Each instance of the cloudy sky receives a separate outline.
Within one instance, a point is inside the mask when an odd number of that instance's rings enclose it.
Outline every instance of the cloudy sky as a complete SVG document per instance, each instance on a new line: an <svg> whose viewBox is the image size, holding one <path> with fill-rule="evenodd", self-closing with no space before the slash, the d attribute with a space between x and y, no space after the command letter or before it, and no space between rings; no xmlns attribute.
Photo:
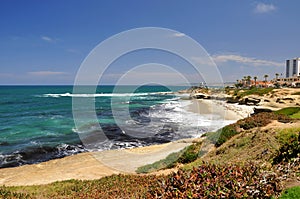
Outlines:
<svg viewBox="0 0 300 199"><path fill-rule="evenodd" d="M141 0L122 1L74 0L48 0L44 1L34 0L1 0L0 8L0 84L72 84L79 68L88 55L99 43L116 34L131 29L145 27L160 27L179 31L172 36L178 38L188 36L196 41L201 45L216 64L224 81L235 81L245 75L258 76L260 80L266 74L274 78L275 73L284 74L284 63L286 59L300 56L299 46L300 42L299 10L300 1L294 0L285 1L275 0L271 1L231 0L223 1L219 0L187 1L166 0L162 1L158 0L147 1ZM133 52L120 57L102 77L103 84L112 84L133 68L139 65L149 68L149 63L157 63L154 70L138 70L130 73L130 84L138 83L145 75L167 80L173 78L172 74L173 70L159 69L165 65L180 72L180 75L193 77L193 81L197 81L189 65L184 61L167 53L153 50L141 50L141 52ZM166 74L165 79L162 74Z"/></svg>

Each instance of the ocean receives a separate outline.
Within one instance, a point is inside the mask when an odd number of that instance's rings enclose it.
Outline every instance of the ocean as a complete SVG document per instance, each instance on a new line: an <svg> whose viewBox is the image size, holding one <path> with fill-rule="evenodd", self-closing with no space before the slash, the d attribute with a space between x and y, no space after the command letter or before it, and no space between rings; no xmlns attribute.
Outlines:
<svg viewBox="0 0 300 199"><path fill-rule="evenodd" d="M82 152L139 147L149 145L169 142L185 138L200 137L205 131L214 130L220 127L219 121L210 121L209 117L187 111L185 107L190 103L186 94L174 94L174 92L187 88L182 86L167 87L150 85L152 86L141 86L131 94L132 86L121 86L117 93L114 92L114 86L98 86L95 94L72 94L73 90L73 86L0 86L0 168L20 166L20 165L37 163ZM97 121L89 121L84 127L84 132L76 127L74 123L72 109L72 97L94 100L95 106L95 110L97 117ZM106 138L106 139L96 140L94 132L100 132L99 125ZM118 116L122 120L117 123L114 118L112 108L112 104L116 108ZM129 107L128 111L131 118L123 117L122 108ZM85 140L93 140L91 143Z"/></svg>

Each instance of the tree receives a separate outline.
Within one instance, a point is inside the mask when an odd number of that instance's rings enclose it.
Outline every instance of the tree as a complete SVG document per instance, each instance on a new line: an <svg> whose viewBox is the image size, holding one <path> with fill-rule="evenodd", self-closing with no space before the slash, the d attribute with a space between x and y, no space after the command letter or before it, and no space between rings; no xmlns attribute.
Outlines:
<svg viewBox="0 0 300 199"><path fill-rule="evenodd" d="M240 80L235 80L238 82L235 84L236 88L241 88L243 85Z"/></svg>
<svg viewBox="0 0 300 199"><path fill-rule="evenodd" d="M255 87L256 87L257 77L258 76L254 76L253 78L255 83Z"/></svg>
<svg viewBox="0 0 300 199"><path fill-rule="evenodd" d="M250 86L251 82L251 76L247 76L246 78L247 82L247 85Z"/></svg>
<svg viewBox="0 0 300 199"><path fill-rule="evenodd" d="M278 80L279 74L277 73L275 74L276 78L276 82Z"/></svg>
<svg viewBox="0 0 300 199"><path fill-rule="evenodd" d="M247 76L244 76L243 78L243 82L244 88L247 84Z"/></svg>
<svg viewBox="0 0 300 199"><path fill-rule="evenodd" d="M267 78L270 77L266 74L265 76L264 74L265 82L265 87L267 84Z"/></svg>

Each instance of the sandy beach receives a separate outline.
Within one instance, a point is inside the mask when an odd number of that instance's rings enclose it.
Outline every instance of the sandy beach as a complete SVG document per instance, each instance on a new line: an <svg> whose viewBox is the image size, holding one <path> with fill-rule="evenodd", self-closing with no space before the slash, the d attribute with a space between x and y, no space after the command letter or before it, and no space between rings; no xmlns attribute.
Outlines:
<svg viewBox="0 0 300 199"><path fill-rule="evenodd" d="M178 151L191 144L195 139L186 139L164 144L131 149L117 150L113 150L96 152L82 153L70 156L64 158L51 160L46 162L31 165L27 165L11 168L5 168L0 170L0 185L10 186L47 184L52 182L73 179L88 180L97 179L114 174L125 173L134 173L138 167L157 161L164 158L170 153Z"/></svg>
<svg viewBox="0 0 300 199"><path fill-rule="evenodd" d="M193 99L192 102L187 108L190 111L201 114L214 115L220 117L221 119L228 120L238 120L246 117L250 115L253 111L254 107L243 105L229 104L224 101L216 100L211 100Z"/></svg>
<svg viewBox="0 0 300 199"><path fill-rule="evenodd" d="M164 158L171 153L178 151L191 144L196 138L192 139L186 139L159 145L155 145L131 149L116 150L112 150L96 152L82 153L37 164L27 165L11 168L5 168L0 170L0 185L10 186L23 185L30 185L45 184L58 181L73 179L88 180L97 179L114 174L125 173L135 173L135 171L138 167L155 162ZM228 104L222 101L208 100L191 100L191 104L185 107L186 110L201 114L207 114L216 115L227 120L235 121L244 117L247 117L252 111L254 107L243 106Z"/></svg>

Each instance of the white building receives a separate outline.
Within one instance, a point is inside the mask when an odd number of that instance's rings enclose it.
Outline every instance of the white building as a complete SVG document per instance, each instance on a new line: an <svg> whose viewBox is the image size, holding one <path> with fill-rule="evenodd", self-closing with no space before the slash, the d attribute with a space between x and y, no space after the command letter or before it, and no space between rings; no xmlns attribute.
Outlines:
<svg viewBox="0 0 300 199"><path fill-rule="evenodd" d="M286 78L296 77L300 76L300 58L293 58L295 59L287 60L286 61Z"/></svg>

